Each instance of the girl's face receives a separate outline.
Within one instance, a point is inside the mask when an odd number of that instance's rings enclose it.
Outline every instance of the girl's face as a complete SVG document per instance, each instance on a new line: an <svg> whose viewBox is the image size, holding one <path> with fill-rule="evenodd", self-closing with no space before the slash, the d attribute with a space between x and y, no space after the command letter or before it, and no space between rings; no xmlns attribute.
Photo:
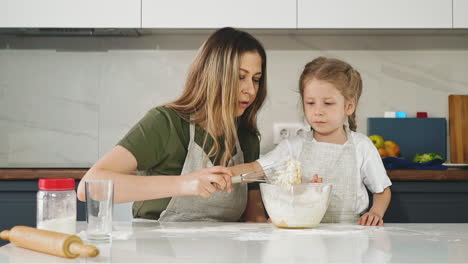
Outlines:
<svg viewBox="0 0 468 264"><path fill-rule="evenodd" d="M260 56L257 52L246 52L241 55L240 61L239 78L239 94L238 99L239 99L237 111L237 116L241 116L245 111L254 101L259 88L260 81L262 74L262 60Z"/></svg>
<svg viewBox="0 0 468 264"><path fill-rule="evenodd" d="M324 135L336 135L336 133L341 133L343 125L347 117L353 113L355 109L355 105L351 102L346 102L345 98L335 86L328 82L315 79L315 78L306 82L304 89L303 103L304 105L304 112L307 120L314 130L314 132Z"/></svg>

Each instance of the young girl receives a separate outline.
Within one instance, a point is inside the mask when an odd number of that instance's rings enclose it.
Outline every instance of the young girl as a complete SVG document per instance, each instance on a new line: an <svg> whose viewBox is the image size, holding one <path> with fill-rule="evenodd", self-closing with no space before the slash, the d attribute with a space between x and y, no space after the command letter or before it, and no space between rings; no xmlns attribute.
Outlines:
<svg viewBox="0 0 468 264"><path fill-rule="evenodd" d="M256 160L259 154L259 134L256 122L257 113L266 98L266 53L261 44L248 33L230 28L223 28L212 34L202 46L190 68L183 93L178 99L168 104L151 109L110 152L106 154L86 173L78 188L78 196L81 201L85 200L84 182L89 179L113 179L115 186L114 202L119 203L134 201L133 214L135 218L157 219L161 221L238 221L246 208L248 193L247 184L231 185L232 171L223 166L239 164ZM253 200L259 200L259 190L253 190ZM134 175L135 170L142 171L145 176Z"/></svg>
<svg viewBox="0 0 468 264"><path fill-rule="evenodd" d="M320 57L306 64L299 81L300 93L305 117L311 127L311 132L305 137L297 137L282 141L275 149L251 165L251 168L265 167L289 156L300 161L303 174L303 181L332 183L333 189L330 204L322 222L357 222L362 225L383 225L383 217L389 203L391 195L389 187L391 184L377 150L367 136L356 132L356 109L362 90L362 81L359 73L347 63L336 59ZM366 187L373 193L373 205L371 209L359 217L368 207L369 203Z"/></svg>

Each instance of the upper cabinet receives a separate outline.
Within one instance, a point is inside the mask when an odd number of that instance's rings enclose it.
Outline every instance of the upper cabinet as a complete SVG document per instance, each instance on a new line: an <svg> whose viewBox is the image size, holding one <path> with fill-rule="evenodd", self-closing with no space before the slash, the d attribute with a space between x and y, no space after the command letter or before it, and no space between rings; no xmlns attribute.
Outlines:
<svg viewBox="0 0 468 264"><path fill-rule="evenodd" d="M468 28L468 0L453 0L453 27L456 28Z"/></svg>
<svg viewBox="0 0 468 264"><path fill-rule="evenodd" d="M9 28L35 27L36 28L141 28L141 0L2 0L0 3L0 27Z"/></svg>
<svg viewBox="0 0 468 264"><path fill-rule="evenodd" d="M142 28L218 28L226 26L241 28L296 28L296 0L237 0L235 1L225 0L142 0Z"/></svg>
<svg viewBox="0 0 468 264"><path fill-rule="evenodd" d="M298 0L298 28L358 28L380 29L393 28L413 28L417 29L432 28L452 28L452 0L325 0ZM453 0L455 1L462 2L466 5L467 0ZM464 11L466 20L467 14L467 10L465 7Z"/></svg>
<svg viewBox="0 0 468 264"><path fill-rule="evenodd" d="M0 0L0 28L125 28L210 29L228 26L252 29L354 29L433 29L468 28L468 0L252 0L96 0Z"/></svg>

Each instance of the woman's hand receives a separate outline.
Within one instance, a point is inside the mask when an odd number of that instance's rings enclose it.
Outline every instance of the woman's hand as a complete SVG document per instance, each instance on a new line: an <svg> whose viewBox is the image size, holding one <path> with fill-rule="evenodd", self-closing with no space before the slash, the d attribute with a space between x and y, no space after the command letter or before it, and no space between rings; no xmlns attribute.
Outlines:
<svg viewBox="0 0 468 264"><path fill-rule="evenodd" d="M193 172L182 175L177 179L180 180L180 190L182 195L191 196L201 196L207 199L213 193L219 190L225 190L230 193L232 189L232 181L231 183L232 172L228 168L220 166L216 166L214 167L201 169Z"/></svg>
<svg viewBox="0 0 468 264"><path fill-rule="evenodd" d="M382 217L371 210L371 211L368 212L364 214L359 218L358 223L359 225L372 226L383 226L384 222Z"/></svg>

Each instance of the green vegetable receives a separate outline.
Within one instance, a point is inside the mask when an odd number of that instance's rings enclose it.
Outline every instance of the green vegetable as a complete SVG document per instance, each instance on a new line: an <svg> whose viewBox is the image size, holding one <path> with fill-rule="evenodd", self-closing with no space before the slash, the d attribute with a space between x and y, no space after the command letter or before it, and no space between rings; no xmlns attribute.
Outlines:
<svg viewBox="0 0 468 264"><path fill-rule="evenodd" d="M413 162L420 163L424 163L435 159L439 159L443 160L443 157L434 153L426 153L422 154L416 154L414 158L413 157Z"/></svg>

